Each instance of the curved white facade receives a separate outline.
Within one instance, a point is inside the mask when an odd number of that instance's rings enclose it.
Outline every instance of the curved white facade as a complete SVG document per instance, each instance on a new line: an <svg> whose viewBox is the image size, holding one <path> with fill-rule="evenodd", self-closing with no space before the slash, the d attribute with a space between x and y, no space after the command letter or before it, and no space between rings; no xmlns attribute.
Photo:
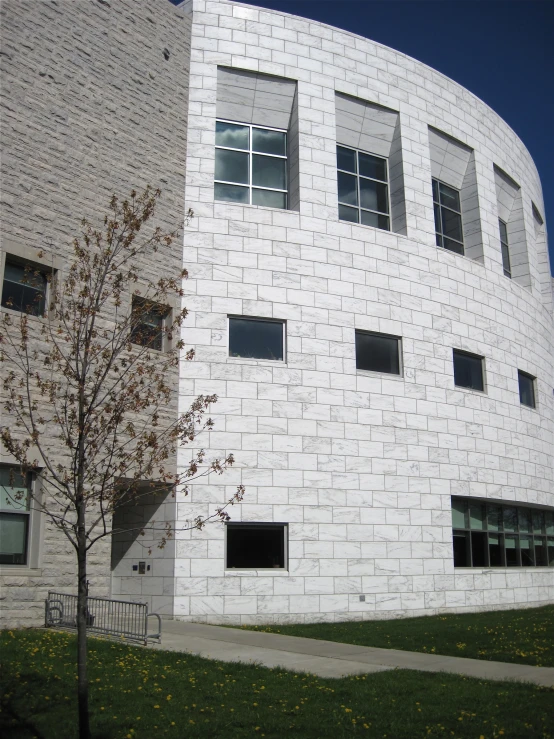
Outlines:
<svg viewBox="0 0 554 739"><path fill-rule="evenodd" d="M196 360L181 367L180 402L184 410L198 393L218 393L209 453L234 452L238 464L222 478L198 485L179 502L177 526L224 503L239 482L247 487L243 504L231 510L233 521L288 523L288 557L285 569L226 569L225 526L207 526L202 532L178 533L175 573L175 617L214 622L253 622L363 619L540 604L554 599L553 567L453 567L451 496L527 504L539 511L554 507L553 334L552 292L539 179L531 157L518 137L491 109L465 89L416 60L364 38L305 19L236 3L195 1L193 5L185 201L196 215L185 235L185 264L190 272L185 303L190 312L183 337L196 351ZM218 68L246 70L296 81L295 119L298 147L288 171L297 166L297 199L295 211L214 201L215 132ZM339 221L337 199L337 93L396 113L396 171L401 178L392 205L393 231ZM472 257L436 247L431 183L438 165L448 169L448 158L433 163L432 140L438 134L468 150L474 172ZM286 355L283 361L233 358L228 351L228 316L265 317L286 321ZM401 336L402 368L400 375L356 370L355 330ZM519 189L524 249L512 261L512 279L504 275L498 221L502 206L497 171ZM453 348L484 357L486 388L481 392L454 385ZM518 370L535 378L536 408L520 403Z"/></svg>

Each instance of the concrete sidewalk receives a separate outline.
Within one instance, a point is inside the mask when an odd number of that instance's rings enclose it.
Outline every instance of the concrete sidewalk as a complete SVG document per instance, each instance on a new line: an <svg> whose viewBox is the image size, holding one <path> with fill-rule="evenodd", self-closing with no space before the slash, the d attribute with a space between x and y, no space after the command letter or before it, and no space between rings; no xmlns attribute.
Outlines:
<svg viewBox="0 0 554 739"><path fill-rule="evenodd" d="M162 644L151 644L153 648L166 650L187 652L211 659L258 664L269 667L281 667L288 670L312 673L325 678L336 678L348 675L377 672L395 669L409 669L430 672L445 672L489 680L512 680L531 683L554 688L554 668L536 667L499 662L433 655L414 652L358 646L327 641L258 632L208 625L175 621L164 621L162 629Z"/></svg>

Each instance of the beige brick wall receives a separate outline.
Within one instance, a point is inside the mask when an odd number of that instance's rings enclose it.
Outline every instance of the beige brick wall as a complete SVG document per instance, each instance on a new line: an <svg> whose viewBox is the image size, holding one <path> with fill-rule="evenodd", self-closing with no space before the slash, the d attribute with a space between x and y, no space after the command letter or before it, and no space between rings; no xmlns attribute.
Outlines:
<svg viewBox="0 0 554 739"><path fill-rule="evenodd" d="M2 4L2 95L1 230L3 251L12 248L42 249L64 265L70 252L71 241L83 216L93 219L103 215L112 192L125 197L132 188L159 187L163 193L156 220L166 230L182 225L185 210L184 189L190 35L190 19L166 0L75 0L59 3L36 0L5 0ZM37 570L2 568L0 583L1 627L42 623L43 600L49 587L71 592L75 587L74 553L45 520ZM109 594L109 538L90 553L89 570L92 594ZM181 248L177 243L143 266L150 277L175 274L182 264Z"/></svg>

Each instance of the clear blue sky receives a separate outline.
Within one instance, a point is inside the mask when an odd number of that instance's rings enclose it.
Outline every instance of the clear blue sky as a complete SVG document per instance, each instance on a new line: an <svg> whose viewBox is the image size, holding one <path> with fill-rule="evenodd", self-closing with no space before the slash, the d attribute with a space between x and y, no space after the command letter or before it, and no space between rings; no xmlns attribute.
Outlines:
<svg viewBox="0 0 554 739"><path fill-rule="evenodd" d="M486 102L513 128L529 150L539 171L543 188L546 221L550 228L550 262L554 272L554 0L250 0L249 4L270 8L313 19L351 31L401 51L433 67L462 85Z"/></svg>

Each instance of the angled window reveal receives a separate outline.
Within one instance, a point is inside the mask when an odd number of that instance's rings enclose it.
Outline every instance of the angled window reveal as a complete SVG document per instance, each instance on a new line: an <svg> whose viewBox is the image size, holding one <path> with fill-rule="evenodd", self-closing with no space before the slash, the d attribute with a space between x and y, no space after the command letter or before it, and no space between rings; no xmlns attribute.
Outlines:
<svg viewBox="0 0 554 739"><path fill-rule="evenodd" d="M356 349L356 369L398 375L401 373L400 362L400 346L401 340L399 337L378 333L360 331L356 331L355 335Z"/></svg>
<svg viewBox="0 0 554 739"><path fill-rule="evenodd" d="M474 151L465 144L436 129L429 127L429 143L433 189L436 242L438 246L480 262L484 261L483 244Z"/></svg>
<svg viewBox="0 0 554 739"><path fill-rule="evenodd" d="M287 131L218 120L216 124L216 139L214 196L216 200L234 202L287 209Z"/></svg>
<svg viewBox="0 0 554 739"><path fill-rule="evenodd" d="M464 254L463 232L461 212L460 195L459 191L437 180L432 180L436 241L436 245L459 254Z"/></svg>
<svg viewBox="0 0 554 739"><path fill-rule="evenodd" d="M51 272L41 265L7 255L4 270L1 305L6 308L41 317L45 315L48 284Z"/></svg>
<svg viewBox="0 0 554 739"><path fill-rule="evenodd" d="M518 370L518 379L520 403L534 409L536 407L535 386L536 378L528 373Z"/></svg>
<svg viewBox="0 0 554 739"><path fill-rule="evenodd" d="M480 356L463 351L454 349L453 352L454 378L454 384L459 387L463 387L479 391L484 391L484 358Z"/></svg>
<svg viewBox="0 0 554 739"><path fill-rule="evenodd" d="M229 356L239 358L251 358L255 359L283 361L285 354L285 323L281 321L268 319L240 317L229 317Z"/></svg>
<svg viewBox="0 0 554 739"><path fill-rule="evenodd" d="M282 523L226 523L226 567L230 569L287 569L287 525Z"/></svg>

